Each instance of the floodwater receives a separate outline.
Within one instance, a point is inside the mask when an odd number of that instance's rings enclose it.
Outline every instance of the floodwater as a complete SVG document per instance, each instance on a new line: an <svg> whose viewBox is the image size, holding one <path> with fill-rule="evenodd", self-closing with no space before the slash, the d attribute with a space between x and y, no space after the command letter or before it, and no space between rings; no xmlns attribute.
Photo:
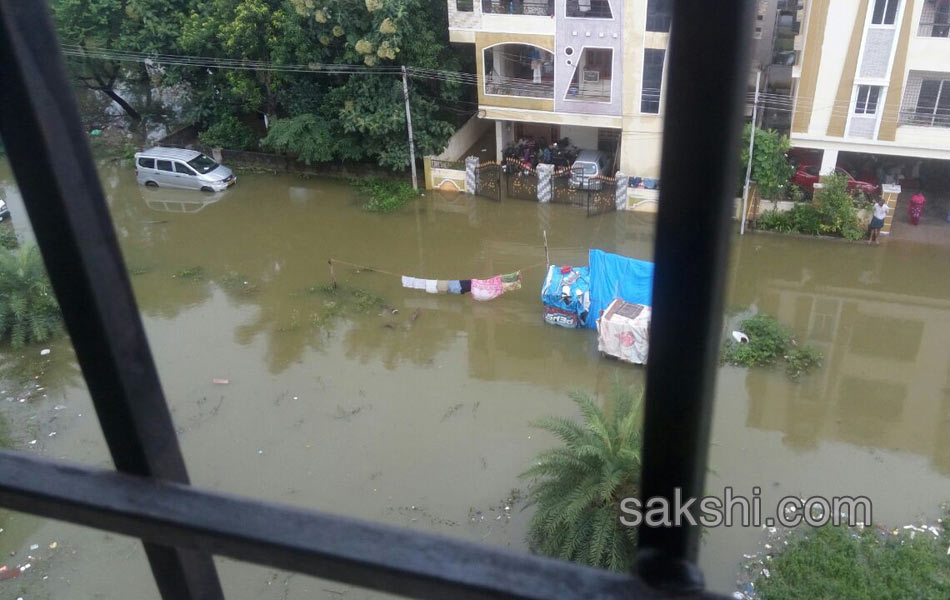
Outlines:
<svg viewBox="0 0 950 600"><path fill-rule="evenodd" d="M545 259L541 233L546 230L553 263L584 264L590 246L650 260L654 223L652 216L624 213L587 218L583 210L512 200L499 204L465 195L430 193L398 214L376 215L361 211L351 189L338 181L240 173L237 186L217 196L137 187L131 166L104 164L100 173L192 480L197 486L398 525L523 551L528 515L514 490L526 488L517 476L554 438L528 426L541 415L577 416L567 393L574 388L604 394L613 382L643 383L643 368L599 358L594 333L550 327L541 321L539 294ZM784 495L870 495L876 521L895 525L935 514L950 494L950 266L939 248L895 242L879 247L760 234L737 239L727 279L732 312L751 307L773 314L823 351L826 365L795 383L781 372L724 368L719 371L708 492L720 496L725 485L745 494L760 486L765 508ZM30 571L0 584L0 598L153 598L157 596L139 541L10 512L0 514L0 550L10 568L30 562ZM1 404L15 448L107 468L111 462L68 341L60 341L42 358L39 346L5 354ZM379 597L361 589L218 558L227 598L254 599ZM713 590L731 593L743 554L758 551L763 533L756 528L711 529L704 538L701 561ZM485 303L400 288L399 274L436 278L483 277L524 268L524 289ZM387 307L327 324L320 320L331 257L339 283L379 294ZM13 212L20 206L7 164L1 164L0 188Z"/></svg>

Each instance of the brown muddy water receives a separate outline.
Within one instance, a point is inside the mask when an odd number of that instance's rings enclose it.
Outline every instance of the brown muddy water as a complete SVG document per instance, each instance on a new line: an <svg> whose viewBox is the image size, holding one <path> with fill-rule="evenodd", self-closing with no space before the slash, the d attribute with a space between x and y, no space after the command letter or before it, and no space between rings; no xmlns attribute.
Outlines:
<svg viewBox="0 0 950 600"><path fill-rule="evenodd" d="M626 213L589 218L576 209L511 200L501 204L461 195L431 193L395 215L362 212L350 188L337 181L242 173L233 190L216 195L139 188L129 165L108 164L100 174L194 485L358 517L523 551L528 512L517 497L525 484L516 477L553 438L528 426L541 415L577 416L567 393L574 388L604 394L614 380L642 384L643 369L599 358L593 333L560 329L542 323L539 296L544 260L541 232L546 229L554 263L584 264L590 246L648 260L652 257L653 217ZM950 260L939 248L891 242L878 247L753 233L735 241L728 278L730 307L759 309L776 316L825 353L825 367L795 383L777 371L719 370L708 492L720 496L725 485L747 494L761 486L765 510L784 495L869 495L874 502L874 521L895 525L935 514L950 495ZM157 598L139 541L14 513L0 515L0 555L8 566L32 564L19 578L0 582L2 598ZM109 468L111 462L68 341L60 341L43 357L38 346L4 355L0 403L10 439L18 450ZM228 599L359 598L381 596L358 588L218 558ZM436 278L482 277L527 267L523 289L487 303L402 289L394 273ZM761 529L736 527L709 530L700 559L713 589L731 594L742 557L761 548ZM375 267L373 271L337 264L340 283L380 295L387 307L327 324L317 319L327 300L311 289L328 282L327 258ZM21 207L8 165L1 164L0 191L15 214Z"/></svg>

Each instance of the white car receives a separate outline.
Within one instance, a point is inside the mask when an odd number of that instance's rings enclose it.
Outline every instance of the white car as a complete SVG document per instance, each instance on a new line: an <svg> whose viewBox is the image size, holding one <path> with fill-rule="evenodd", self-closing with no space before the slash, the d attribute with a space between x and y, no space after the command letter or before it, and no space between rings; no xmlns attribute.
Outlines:
<svg viewBox="0 0 950 600"><path fill-rule="evenodd" d="M150 187L160 187L177 188L216 192L225 190L236 182L236 178L231 170L198 151L185 149L156 147L135 154L136 175L138 183Z"/></svg>

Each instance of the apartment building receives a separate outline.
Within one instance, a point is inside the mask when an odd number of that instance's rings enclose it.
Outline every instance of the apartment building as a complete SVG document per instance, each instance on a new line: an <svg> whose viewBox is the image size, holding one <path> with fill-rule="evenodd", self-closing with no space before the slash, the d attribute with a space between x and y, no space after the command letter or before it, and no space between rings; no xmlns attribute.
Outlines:
<svg viewBox="0 0 950 600"><path fill-rule="evenodd" d="M862 171L864 176L905 182L914 188L923 176L925 189L940 185L939 194L947 193L950 176L950 0L808 0L801 9L804 26L795 44L798 55L793 68L794 106L791 125L792 146L816 150L820 154L821 173L829 173L838 165Z"/></svg>
<svg viewBox="0 0 950 600"><path fill-rule="evenodd" d="M472 44L477 64L479 117L494 122L497 160L506 145L526 137L549 142L565 138L581 149L599 149L617 158L614 166L628 175L658 179L663 118L664 70L671 19L671 0L468 0L447 0L451 42Z"/></svg>

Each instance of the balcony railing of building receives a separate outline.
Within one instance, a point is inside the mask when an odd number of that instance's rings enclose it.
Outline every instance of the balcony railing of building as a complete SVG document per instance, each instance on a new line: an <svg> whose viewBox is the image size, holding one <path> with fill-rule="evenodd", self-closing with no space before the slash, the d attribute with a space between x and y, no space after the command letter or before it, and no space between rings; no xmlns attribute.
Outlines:
<svg viewBox="0 0 950 600"><path fill-rule="evenodd" d="M495 73L490 73L486 76L485 87L485 93L497 95L518 96L536 98L548 98L553 99L554 93L553 81L538 81L516 77L508 77Z"/></svg>
<svg viewBox="0 0 950 600"><path fill-rule="evenodd" d="M582 18L613 19L609 0L567 0L566 7L567 16L573 18Z"/></svg>
<svg viewBox="0 0 950 600"><path fill-rule="evenodd" d="M482 0L482 13L499 14L543 16L554 16L554 0ZM464 0L460 0L460 4L464 2Z"/></svg>
<svg viewBox="0 0 950 600"><path fill-rule="evenodd" d="M946 21L937 23L933 22L921 22L919 25L918 36L925 37L950 38L950 19L946 20Z"/></svg>
<svg viewBox="0 0 950 600"><path fill-rule="evenodd" d="M904 125L950 128L950 108L946 109L938 109L934 111L901 111L899 117L899 124Z"/></svg>

